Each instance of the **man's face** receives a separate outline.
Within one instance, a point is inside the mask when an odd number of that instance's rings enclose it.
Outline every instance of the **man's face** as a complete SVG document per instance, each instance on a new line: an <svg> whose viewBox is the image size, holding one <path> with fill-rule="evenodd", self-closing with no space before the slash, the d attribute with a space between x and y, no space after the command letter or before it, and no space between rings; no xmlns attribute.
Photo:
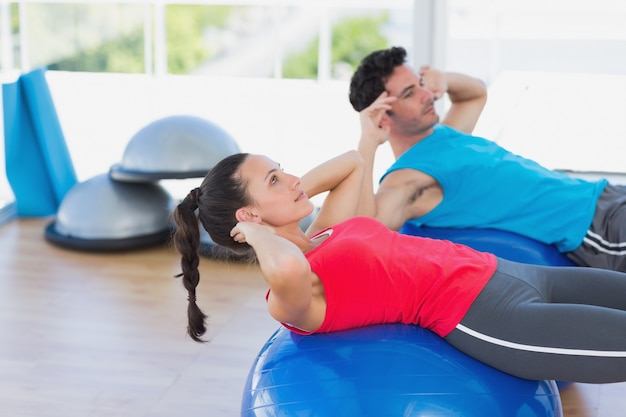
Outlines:
<svg viewBox="0 0 626 417"><path fill-rule="evenodd" d="M392 136L412 136L427 133L435 124L439 122L439 117L435 111L434 104L434 94L423 86L421 77L417 74L408 66L404 65L395 68L385 85L386 90L390 95L398 98L392 105L392 110L388 112L389 116L392 121L391 132Z"/></svg>

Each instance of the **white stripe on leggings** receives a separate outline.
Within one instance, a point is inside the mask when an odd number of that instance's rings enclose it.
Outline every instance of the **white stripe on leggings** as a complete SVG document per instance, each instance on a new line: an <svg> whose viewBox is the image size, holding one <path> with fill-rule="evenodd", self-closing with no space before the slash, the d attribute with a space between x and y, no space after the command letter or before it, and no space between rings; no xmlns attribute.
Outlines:
<svg viewBox="0 0 626 417"><path fill-rule="evenodd" d="M607 254L612 255L620 256L626 254L626 249L617 250L609 249L610 248L623 248L626 244L626 243L622 242L616 243L612 243L607 241L601 236L590 231L587 231L587 236L583 240L586 244L595 248L599 251Z"/></svg>
<svg viewBox="0 0 626 417"><path fill-rule="evenodd" d="M471 336L489 343L518 350L525 351L565 355L580 356L603 357L626 357L626 351L605 351L578 349L560 348L526 345L495 338L478 332L468 328L461 324L457 324L456 329Z"/></svg>

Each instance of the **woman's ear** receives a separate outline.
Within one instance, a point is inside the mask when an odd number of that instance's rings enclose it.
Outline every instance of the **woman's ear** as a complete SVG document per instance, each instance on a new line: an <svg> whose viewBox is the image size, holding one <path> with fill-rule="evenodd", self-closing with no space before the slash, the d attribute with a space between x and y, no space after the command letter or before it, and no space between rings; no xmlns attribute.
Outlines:
<svg viewBox="0 0 626 417"><path fill-rule="evenodd" d="M241 208L236 211L235 216L236 214L236 219L241 222L243 221L248 222L253 222L260 223L260 218L255 214L248 208Z"/></svg>

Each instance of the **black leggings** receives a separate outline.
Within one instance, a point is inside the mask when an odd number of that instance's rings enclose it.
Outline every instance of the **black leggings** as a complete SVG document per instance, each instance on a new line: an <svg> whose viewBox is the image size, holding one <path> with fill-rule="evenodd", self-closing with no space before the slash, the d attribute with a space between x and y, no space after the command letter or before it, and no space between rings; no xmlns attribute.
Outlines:
<svg viewBox="0 0 626 417"><path fill-rule="evenodd" d="M522 378L541 380L550 379L575 382L604 383L626 381L626 274L608 270L580 267L549 267L515 263L498 258L498 269L459 324L445 339L452 345L469 355L493 367Z"/></svg>

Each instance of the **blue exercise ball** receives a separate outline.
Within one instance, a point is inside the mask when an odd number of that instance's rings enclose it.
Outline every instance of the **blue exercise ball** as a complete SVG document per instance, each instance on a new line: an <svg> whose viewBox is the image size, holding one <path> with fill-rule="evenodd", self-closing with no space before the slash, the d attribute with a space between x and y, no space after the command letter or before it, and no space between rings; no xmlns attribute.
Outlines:
<svg viewBox="0 0 626 417"><path fill-rule="evenodd" d="M521 379L499 371L473 359L454 348L434 333L416 326L400 324L387 324L327 334L301 336L281 328L274 333L263 347L253 364L244 387L241 410L241 417L305 416L310 417L397 417L437 416L490 417L562 417L560 396L555 381L538 381Z"/></svg>
<svg viewBox="0 0 626 417"><path fill-rule="evenodd" d="M409 235L447 240L468 246L476 250L492 253L502 258L513 261L530 264L553 266L575 266L576 264L568 258L553 245L546 244L518 234L506 231L494 229L470 228L444 228L424 226L417 226L407 221L398 232Z"/></svg>

